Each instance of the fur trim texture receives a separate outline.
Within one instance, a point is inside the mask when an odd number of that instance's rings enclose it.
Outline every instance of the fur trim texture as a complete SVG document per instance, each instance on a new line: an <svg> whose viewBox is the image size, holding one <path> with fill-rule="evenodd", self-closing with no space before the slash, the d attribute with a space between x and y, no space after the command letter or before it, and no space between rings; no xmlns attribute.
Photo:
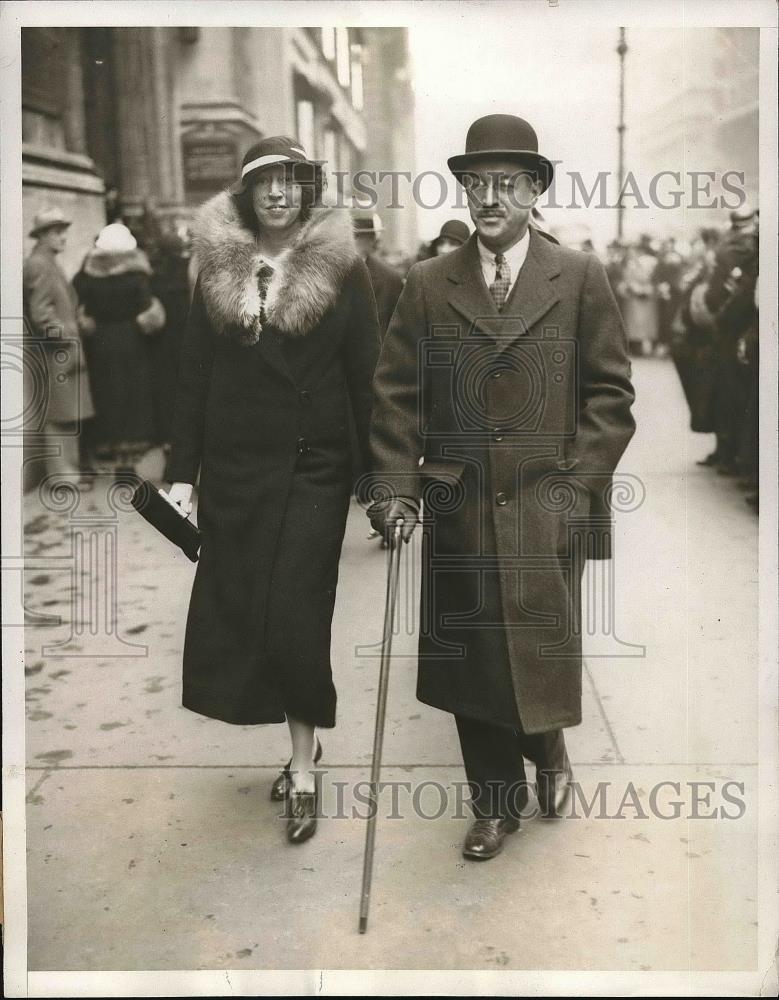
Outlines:
<svg viewBox="0 0 779 1000"><path fill-rule="evenodd" d="M146 253L139 249L120 251L114 251L104 250L93 247L86 255L83 266L84 272L92 277L106 277L129 273L142 273L150 276L152 272Z"/></svg>
<svg viewBox="0 0 779 1000"><path fill-rule="evenodd" d="M225 191L206 202L199 211L194 228L194 244L201 290L208 315L217 332L234 337L247 346L256 343L262 330L262 319L283 333L292 336L304 335L313 329L336 300L346 276L353 265L356 255L350 215L347 210L319 207L314 210L290 247L272 261L273 272L263 303L258 286L258 274L264 260L253 234L244 227L230 195Z"/></svg>

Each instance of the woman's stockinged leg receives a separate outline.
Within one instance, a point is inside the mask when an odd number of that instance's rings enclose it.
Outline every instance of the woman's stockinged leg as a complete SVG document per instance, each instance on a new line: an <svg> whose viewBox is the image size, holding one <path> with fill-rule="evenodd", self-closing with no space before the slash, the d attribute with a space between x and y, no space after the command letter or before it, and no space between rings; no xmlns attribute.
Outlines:
<svg viewBox="0 0 779 1000"><path fill-rule="evenodd" d="M313 793L315 789L314 763L315 743L315 726L287 715L287 720L290 732L292 744L292 756L290 769L294 791Z"/></svg>

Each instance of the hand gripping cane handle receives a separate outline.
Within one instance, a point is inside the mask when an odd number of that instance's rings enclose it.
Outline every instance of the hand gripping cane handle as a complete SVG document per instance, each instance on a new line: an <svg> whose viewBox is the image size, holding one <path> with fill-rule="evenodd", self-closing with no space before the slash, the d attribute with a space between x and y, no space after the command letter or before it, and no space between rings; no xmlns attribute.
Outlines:
<svg viewBox="0 0 779 1000"><path fill-rule="evenodd" d="M372 763L370 786L370 805L367 823L359 923L359 933L365 933L367 929L373 866L381 764L393 629L399 582L400 557L403 546L401 532L402 518L396 523L389 551L383 634Z"/></svg>

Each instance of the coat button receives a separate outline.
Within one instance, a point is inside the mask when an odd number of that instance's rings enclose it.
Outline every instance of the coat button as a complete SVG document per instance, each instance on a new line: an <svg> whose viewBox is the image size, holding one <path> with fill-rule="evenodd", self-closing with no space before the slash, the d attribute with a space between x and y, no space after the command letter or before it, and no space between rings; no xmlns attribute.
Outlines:
<svg viewBox="0 0 779 1000"><path fill-rule="evenodd" d="M304 389L300 391L299 396L301 402L305 404L310 404L311 398L309 391Z"/></svg>
<svg viewBox="0 0 779 1000"><path fill-rule="evenodd" d="M501 491L496 494L495 499L497 505L503 506L507 504L507 497L505 493Z"/></svg>
<svg viewBox="0 0 779 1000"><path fill-rule="evenodd" d="M493 429L493 433L494 435L493 440L496 442L503 442L503 433L502 429L498 427Z"/></svg>
<svg viewBox="0 0 779 1000"><path fill-rule="evenodd" d="M299 437L296 442L298 454L305 454L308 450L308 446L306 441L304 437Z"/></svg>
<svg viewBox="0 0 779 1000"><path fill-rule="evenodd" d="M494 379L499 379L502 375L502 371L498 370L498 371L493 372L491 377Z"/></svg>

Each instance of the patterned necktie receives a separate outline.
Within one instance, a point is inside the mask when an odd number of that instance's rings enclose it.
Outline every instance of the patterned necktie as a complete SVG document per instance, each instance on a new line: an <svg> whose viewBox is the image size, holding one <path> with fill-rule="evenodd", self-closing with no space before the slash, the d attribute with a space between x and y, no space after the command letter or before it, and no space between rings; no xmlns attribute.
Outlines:
<svg viewBox="0 0 779 1000"><path fill-rule="evenodd" d="M510 268L506 259L502 253L497 253L495 257L496 276L494 281L490 286L490 291L498 311L502 311L503 306L506 300L511 284Z"/></svg>

